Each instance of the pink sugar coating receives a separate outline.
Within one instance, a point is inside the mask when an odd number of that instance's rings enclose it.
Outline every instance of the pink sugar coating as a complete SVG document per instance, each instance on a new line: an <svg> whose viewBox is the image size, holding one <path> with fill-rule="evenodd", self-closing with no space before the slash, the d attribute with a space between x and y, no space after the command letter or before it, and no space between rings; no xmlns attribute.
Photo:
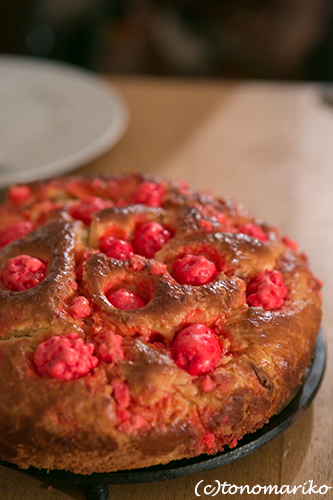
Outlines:
<svg viewBox="0 0 333 500"><path fill-rule="evenodd" d="M161 206L162 202L165 192L164 188L160 185L150 182L144 182L140 184L140 185L134 193L132 198L134 203L145 204L152 207L157 207Z"/></svg>
<svg viewBox="0 0 333 500"><path fill-rule="evenodd" d="M94 349L94 345L90 343L85 344L83 339L78 337L77 333L71 333L65 336L55 336L46 341L39 344L34 354L33 360L38 374L43 377L55 378L70 381L85 376L98 365L98 358L93 355Z"/></svg>
<svg viewBox="0 0 333 500"><path fill-rule="evenodd" d="M106 255L108 257L123 261L128 260L134 253L132 246L126 241L121 239L117 239L111 236L107 237L109 238L103 240L103 250L101 249Z"/></svg>
<svg viewBox="0 0 333 500"><path fill-rule="evenodd" d="M126 289L120 289L116 291L109 294L107 298L112 305L118 309L123 310L129 310L138 309L145 306L144 301L138 296L132 292Z"/></svg>
<svg viewBox="0 0 333 500"><path fill-rule="evenodd" d="M178 191L182 194L189 194L190 190L188 182L182 179L178 180Z"/></svg>
<svg viewBox="0 0 333 500"><path fill-rule="evenodd" d="M29 221L17 221L12 224L0 233L0 248L24 236L33 230L33 224Z"/></svg>
<svg viewBox="0 0 333 500"><path fill-rule="evenodd" d="M91 314L92 310L90 306L89 300L85 297L83 296L79 296L74 298L70 309L72 315L74 319L83 318L87 317Z"/></svg>
<svg viewBox="0 0 333 500"><path fill-rule="evenodd" d="M207 432L204 437L205 443L207 447L207 449L209 449L213 447L215 440L215 435L213 433Z"/></svg>
<svg viewBox="0 0 333 500"><path fill-rule="evenodd" d="M75 202L70 209L70 214L74 219L83 221L86 225L90 225L92 221L93 214L100 211L105 209L111 206L111 202L102 199L94 196L90 196L79 203L78 204Z"/></svg>
<svg viewBox="0 0 333 500"><path fill-rule="evenodd" d="M134 234L133 243L134 252L147 258L151 258L154 257L155 253L161 249L165 243L169 240L171 236L170 232L165 229L162 225L156 222L147 222L140 225Z"/></svg>
<svg viewBox="0 0 333 500"><path fill-rule="evenodd" d="M171 348L171 354L178 367L183 369L192 375L200 375L208 373L216 367L220 360L221 356L221 348L217 337L213 330L203 324L193 324L180 331L175 338Z"/></svg>
<svg viewBox="0 0 333 500"><path fill-rule="evenodd" d="M246 224L237 228L238 232L241 233L245 234L254 238L258 239L262 241L267 241L268 238L266 234L261 227L251 223L246 223Z"/></svg>
<svg viewBox="0 0 333 500"><path fill-rule="evenodd" d="M213 226L211 222L204 219L200 219L202 220L199 220L199 225L203 230L207 232L211 232L213 230Z"/></svg>
<svg viewBox="0 0 333 500"><path fill-rule="evenodd" d="M200 385L200 389L204 392L209 392L213 389L214 385L214 383L210 376L208 375L206 375L204 379L202 381Z"/></svg>
<svg viewBox="0 0 333 500"><path fill-rule="evenodd" d="M188 284L198 286L208 283L214 280L218 273L215 264L202 255L194 256L196 255L186 255L185 257L178 259L174 262L173 269L176 281L182 284Z"/></svg>
<svg viewBox="0 0 333 500"><path fill-rule="evenodd" d="M23 291L34 287L40 283L45 278L46 270L46 265L39 259L26 255L19 255L19 256L9 259L1 274L1 279L4 286L12 291Z"/></svg>
<svg viewBox="0 0 333 500"><path fill-rule="evenodd" d="M297 241L293 240L293 239L286 235L282 237L282 242L294 252L298 252L298 245Z"/></svg>
<svg viewBox="0 0 333 500"><path fill-rule="evenodd" d="M8 194L8 198L13 204L18 205L24 204L29 198L31 194L31 190L29 186L25 185L14 185L9 189Z"/></svg>
<svg viewBox="0 0 333 500"><path fill-rule="evenodd" d="M159 262L156 261L152 263L149 271L149 275L160 275L165 273L167 269L166 264Z"/></svg>
<svg viewBox="0 0 333 500"><path fill-rule="evenodd" d="M130 272L138 272L142 271L145 267L145 258L142 256L135 254L130 257L129 261L126 265L126 269Z"/></svg>
<svg viewBox="0 0 333 500"><path fill-rule="evenodd" d="M225 232L236 233L237 231L236 227L233 224L231 220L229 220L225 213L219 213L215 215L215 217L220 225L220 231Z"/></svg>
<svg viewBox="0 0 333 500"><path fill-rule="evenodd" d="M124 359L125 355L122 346L122 339L121 335L116 334L109 330L104 333L104 342L100 345L99 350L100 359L107 363L115 363L119 361Z"/></svg>
<svg viewBox="0 0 333 500"><path fill-rule="evenodd" d="M233 438L233 439L229 445L229 448L233 448L237 446L238 441L237 438Z"/></svg>
<svg viewBox="0 0 333 500"><path fill-rule="evenodd" d="M287 297L288 291L282 280L282 276L280 272L275 270L264 270L256 275L256 276L249 284L247 288L247 299L250 305L254 307L261 307L267 310L273 310L283 306L285 297Z"/></svg>
<svg viewBox="0 0 333 500"><path fill-rule="evenodd" d="M124 413L124 411L118 411L118 415L121 419L122 423L119 428L124 434L131 435L136 435L139 429L146 427L150 427L145 417L139 414L130 414L127 410L127 414Z"/></svg>
<svg viewBox="0 0 333 500"><path fill-rule="evenodd" d="M125 422L126 421L130 418L131 414L126 408L123 408L118 405L117 414L118 417L121 422ZM122 428L119 430L123 430Z"/></svg>
<svg viewBox="0 0 333 500"><path fill-rule="evenodd" d="M129 388L127 384L118 379L114 379L112 382L113 391L113 395L116 401L122 410L128 407L130 403L130 395Z"/></svg>
<svg viewBox="0 0 333 500"><path fill-rule="evenodd" d="M131 422L134 429L137 430L142 428L146 426L147 425L147 421L142 415L138 414L134 414L131 419Z"/></svg>

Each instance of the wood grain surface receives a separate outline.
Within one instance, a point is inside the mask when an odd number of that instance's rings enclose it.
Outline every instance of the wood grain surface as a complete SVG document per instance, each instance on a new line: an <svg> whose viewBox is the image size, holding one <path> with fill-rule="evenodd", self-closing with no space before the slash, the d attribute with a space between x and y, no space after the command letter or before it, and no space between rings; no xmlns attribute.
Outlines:
<svg viewBox="0 0 333 500"><path fill-rule="evenodd" d="M192 187L237 199L299 242L300 246L308 255L315 274L326 283L323 291L324 309L324 328L327 336L329 353L327 369L321 389L309 410L284 433L251 455L221 468L187 477L151 484L110 486L111 500L175 500L196 499L195 486L200 481L208 485L217 480L240 486L269 485L302 485L311 480L318 486L333 486L333 370L332 366L333 316L333 108L322 101L319 87L315 85L254 83L131 78L112 78L127 100L131 114L129 128L119 143L104 156L77 171L83 173L98 172L119 173L142 171L186 179ZM84 488L63 484L45 483L24 474L0 466L0 500L84 500ZM220 491L214 498L266 498L285 499L322 498L333 499L333 488L324 495L316 494L304 495L299 488L296 494L223 495ZM211 498L200 490L201 499Z"/></svg>

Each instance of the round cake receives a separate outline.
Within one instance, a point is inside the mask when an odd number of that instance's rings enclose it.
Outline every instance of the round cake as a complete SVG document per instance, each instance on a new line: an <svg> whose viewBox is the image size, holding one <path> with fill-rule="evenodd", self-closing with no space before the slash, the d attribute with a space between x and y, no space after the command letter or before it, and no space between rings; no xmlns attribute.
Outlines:
<svg viewBox="0 0 333 500"><path fill-rule="evenodd" d="M254 215L240 204L225 198L215 198L191 191L185 182L133 174L120 177L74 177L60 178L10 187L0 212L0 458L26 468L63 469L82 474L139 468L235 447L243 436L263 426L280 408L289 394L298 384L312 357L321 319L320 281L310 271L305 253L298 253L297 243Z"/></svg>

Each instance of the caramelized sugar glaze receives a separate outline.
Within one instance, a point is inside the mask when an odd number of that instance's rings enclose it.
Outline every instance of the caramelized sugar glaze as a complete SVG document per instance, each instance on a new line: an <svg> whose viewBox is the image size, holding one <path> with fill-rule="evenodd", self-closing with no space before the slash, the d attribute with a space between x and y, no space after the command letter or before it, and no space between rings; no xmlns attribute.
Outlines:
<svg viewBox="0 0 333 500"><path fill-rule="evenodd" d="M292 389L296 387L312 356L321 319L320 283L310 271L305 254L298 253L296 243L256 217L238 203L192 192L185 183L138 175L123 177L61 178L12 187L0 209L0 448L0 458L27 467L68 470L85 474L143 467L204 453L213 454L227 446L234 447L244 434L255 431L277 412Z"/></svg>

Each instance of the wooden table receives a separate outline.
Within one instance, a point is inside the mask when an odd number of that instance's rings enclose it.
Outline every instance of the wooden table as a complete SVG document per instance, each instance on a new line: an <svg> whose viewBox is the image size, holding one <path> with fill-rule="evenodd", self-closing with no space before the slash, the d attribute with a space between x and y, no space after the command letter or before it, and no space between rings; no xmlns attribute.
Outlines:
<svg viewBox="0 0 333 500"><path fill-rule="evenodd" d="M324 280L324 325L329 345L329 358L325 378L318 395L309 410L284 433L251 455L222 468L183 478L152 484L111 486L111 499L120 500L134 498L138 500L195 500L195 485L203 479L205 484L212 484L216 480L237 485L302 485L311 479L315 485L333 486L333 365L332 361L333 341L333 108L321 101L318 86L291 84L198 82L160 79L113 78L129 103L131 117L128 130L119 144L102 157L78 170L83 173L92 172L120 173L138 171L157 173L167 177L185 178L196 189L214 189L215 193L236 198L298 241L309 256L314 273ZM0 500L56 500L85 499L83 488L62 484L49 487L24 474L0 467ZM305 496L299 491L294 495L257 495L253 498L286 498L301 499ZM214 498L252 498L251 495L224 495L220 493ZM333 488L325 495L314 495L310 497L333 499ZM210 498L201 491L201 498Z"/></svg>

